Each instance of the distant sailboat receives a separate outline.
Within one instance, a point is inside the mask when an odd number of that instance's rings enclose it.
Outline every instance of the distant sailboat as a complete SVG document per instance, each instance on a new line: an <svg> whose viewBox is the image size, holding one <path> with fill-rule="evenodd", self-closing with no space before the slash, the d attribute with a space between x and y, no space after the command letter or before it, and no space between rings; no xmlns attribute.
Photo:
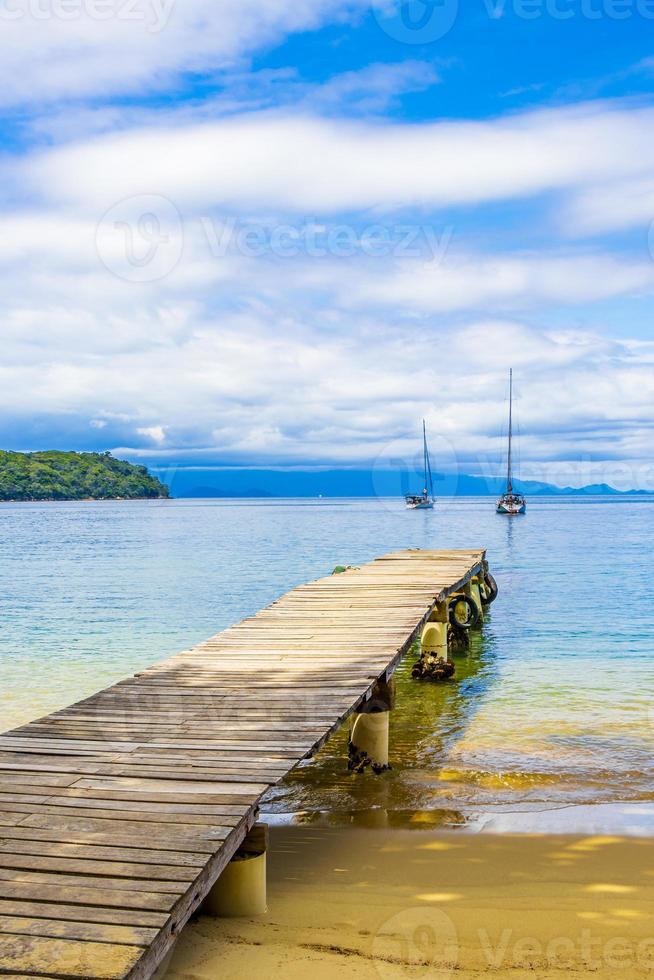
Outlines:
<svg viewBox="0 0 654 980"><path fill-rule="evenodd" d="M526 498L520 493L514 490L513 484L512 461L513 425L513 371L511 368L510 376L509 419L508 448L507 483L506 490L499 499L497 506L497 513L513 516L524 514L526 510Z"/></svg>
<svg viewBox="0 0 654 980"><path fill-rule="evenodd" d="M426 425L423 419L423 451L424 473L424 487L421 494L409 494L405 496L406 507L410 509L433 509L435 502L433 494L433 482L428 448L426 436Z"/></svg>

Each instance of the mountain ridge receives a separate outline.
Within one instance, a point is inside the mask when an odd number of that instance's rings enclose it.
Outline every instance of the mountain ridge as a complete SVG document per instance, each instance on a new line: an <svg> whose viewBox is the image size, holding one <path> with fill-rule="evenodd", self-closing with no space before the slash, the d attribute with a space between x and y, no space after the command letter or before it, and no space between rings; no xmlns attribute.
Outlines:
<svg viewBox="0 0 654 980"><path fill-rule="evenodd" d="M399 470L348 469L288 470L229 468L220 469L180 468L173 472L155 467L151 469L169 484L173 496L183 498L299 498L396 497L423 489L421 477ZM452 474L434 473L434 492L436 496L498 496L505 488L505 482L499 478L489 478L467 474ZM542 481L517 480L513 482L516 489L528 496L554 495L559 496L622 496L631 494L648 495L646 490L621 491L605 483L593 484L577 488L568 486L562 487Z"/></svg>

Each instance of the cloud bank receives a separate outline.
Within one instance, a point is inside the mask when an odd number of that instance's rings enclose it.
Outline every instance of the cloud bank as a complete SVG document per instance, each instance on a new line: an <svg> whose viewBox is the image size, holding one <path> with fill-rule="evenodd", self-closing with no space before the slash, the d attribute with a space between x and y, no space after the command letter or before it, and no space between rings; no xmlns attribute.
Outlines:
<svg viewBox="0 0 654 980"><path fill-rule="evenodd" d="M653 107L602 101L476 120L401 122L383 116L399 94L439 83L439 70L420 61L372 65L311 85L278 70L286 94L280 107L254 111L216 99L160 108L91 107L94 97L168 89L183 73L241 72L243 102L255 105L261 96L244 61L253 51L297 31L362 15L364 4L318 0L298 6L281 0L233 3L191 1L171 7L165 29L112 21L32 26L28 34L39 83L29 87L12 54L0 70L4 104L78 99L83 78L85 105L31 123L38 140L1 160L4 212L0 222L0 320L3 338L0 395L2 444L12 447L111 448L148 461L225 465L378 464L415 453L421 417L428 419L437 467L489 473L497 465L503 444L505 378L511 364L520 380L523 476L570 482L601 480L647 485L644 463L653 455L654 343L638 319L652 304L654 265L646 237L654 212ZM6 32L17 43L26 24L16 21Z"/></svg>

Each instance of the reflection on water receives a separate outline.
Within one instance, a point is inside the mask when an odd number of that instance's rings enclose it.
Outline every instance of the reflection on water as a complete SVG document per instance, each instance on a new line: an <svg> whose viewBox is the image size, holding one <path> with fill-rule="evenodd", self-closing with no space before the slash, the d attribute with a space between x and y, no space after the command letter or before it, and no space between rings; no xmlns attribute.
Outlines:
<svg viewBox="0 0 654 980"><path fill-rule="evenodd" d="M476 636L468 655L457 658L457 680L441 686L412 681L407 660L399 673L398 704L391 721L393 772L383 777L347 775L345 731L270 793L266 806L274 815L303 814L303 819L362 820L456 822L469 806L635 800L654 798L654 715L650 707L654 665L654 618L652 611L650 557L654 549L654 502L646 498L532 499L528 515L512 520L496 515L492 499L442 500L434 511L406 512L399 501L197 501L0 505L0 608L3 626L0 636L2 729L32 719L204 638L257 609L296 584L330 571L337 564L356 564L401 547L448 548L486 547L501 590L482 635Z"/></svg>

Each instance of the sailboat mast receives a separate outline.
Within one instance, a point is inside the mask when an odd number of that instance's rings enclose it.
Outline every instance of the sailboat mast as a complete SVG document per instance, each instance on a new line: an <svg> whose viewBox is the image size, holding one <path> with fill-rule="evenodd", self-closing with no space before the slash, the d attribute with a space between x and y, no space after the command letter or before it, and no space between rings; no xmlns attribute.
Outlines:
<svg viewBox="0 0 654 980"><path fill-rule="evenodd" d="M424 491L431 499L433 496L433 480L429 453L426 436L426 424L423 418L423 441L424 463Z"/></svg>
<svg viewBox="0 0 654 980"><path fill-rule="evenodd" d="M509 429L508 452L507 481L507 493L511 494L513 490L512 483L512 436L513 432L512 413L513 374L512 367L510 370L510 394L509 417Z"/></svg>

